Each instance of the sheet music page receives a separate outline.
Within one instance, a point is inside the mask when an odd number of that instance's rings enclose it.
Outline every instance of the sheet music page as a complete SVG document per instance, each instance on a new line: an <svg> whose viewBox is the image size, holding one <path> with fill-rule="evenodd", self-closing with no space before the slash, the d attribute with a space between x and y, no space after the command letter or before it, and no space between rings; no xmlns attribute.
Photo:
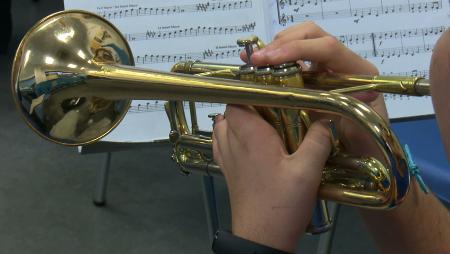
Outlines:
<svg viewBox="0 0 450 254"><path fill-rule="evenodd" d="M99 14L113 23L124 35L131 47L137 66L150 69L169 71L176 62L184 60L199 60L207 62L242 63L239 57L240 49L235 43L238 38L256 34L266 41L268 37L265 29L267 20L263 17L266 2L258 0L229 0L225 1L179 0L117 0L113 1L91 0L64 0L65 9L80 9ZM167 139L170 129L168 119L164 110L164 101L141 101L134 101L127 115L119 126L103 139L103 141L128 142L145 142L163 139ZM197 103L199 109L198 118L200 128L206 130L211 129L212 121L206 117L208 113L224 112L224 106L219 104Z"/></svg>
<svg viewBox="0 0 450 254"><path fill-rule="evenodd" d="M273 26L272 37L278 32L294 24L308 20L312 20L339 39L350 48L376 65L379 69L381 74L423 76L428 77L428 73L433 46L449 24L449 4L447 0L276 0L271 6ZM434 114L430 97L415 97L395 95L385 95L390 118L396 118Z"/></svg>

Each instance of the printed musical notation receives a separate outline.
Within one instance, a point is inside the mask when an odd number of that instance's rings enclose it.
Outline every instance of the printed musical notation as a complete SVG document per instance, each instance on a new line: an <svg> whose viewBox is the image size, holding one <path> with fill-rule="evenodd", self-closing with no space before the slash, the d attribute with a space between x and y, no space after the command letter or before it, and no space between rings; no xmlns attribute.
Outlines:
<svg viewBox="0 0 450 254"><path fill-rule="evenodd" d="M427 53L431 52L433 48L433 44L421 44L423 45L403 46L399 47L385 48L374 50L365 50L359 51L357 50L354 52L365 58L370 58L379 57L385 59L396 57L398 58L402 56L414 56L414 55L423 53Z"/></svg>
<svg viewBox="0 0 450 254"><path fill-rule="evenodd" d="M336 36L344 45L351 46L355 44L363 44L367 42L372 43L375 39L376 45L381 45L384 41L391 40L396 40L406 38L416 38L418 37L423 38L429 36L439 36L445 31L446 27L444 26L439 26L435 27L431 27L419 28L396 30L379 32L367 33L354 34L342 35Z"/></svg>
<svg viewBox="0 0 450 254"><path fill-rule="evenodd" d="M444 26L438 26L432 27L407 29L378 32L343 35L337 36L340 41L347 46L353 49L356 53L365 58L370 58L379 57L385 59L404 56L413 56L418 54L431 52L434 45L433 38L436 39L445 31L446 27ZM360 50L362 46L364 49Z"/></svg>
<svg viewBox="0 0 450 254"><path fill-rule="evenodd" d="M222 49L214 50L208 49L201 52L193 52L177 54L147 54L143 56L137 56L135 60L136 63L145 65L150 64L168 63L181 61L192 60L215 60L235 57L239 56L241 50L237 48L233 49Z"/></svg>
<svg viewBox="0 0 450 254"><path fill-rule="evenodd" d="M209 2L194 4L176 5L172 6L156 7L141 7L129 8L118 10L112 10L97 12L100 16L109 19L117 19L131 17L146 16L165 15L169 15L185 13L205 12L224 11L228 11L242 9L247 9L252 7L252 0L237 0L235 1L219 1Z"/></svg>
<svg viewBox="0 0 450 254"><path fill-rule="evenodd" d="M131 105L128 111L130 113L147 113L152 112L165 111L164 105L165 101L147 101L144 103L135 105ZM214 108L223 107L224 105L225 104L214 103L200 102L196 102L195 105L197 109L206 108ZM184 101L183 106L185 110L189 110L189 102Z"/></svg>
<svg viewBox="0 0 450 254"><path fill-rule="evenodd" d="M278 7L279 9L283 9L287 6L295 6L304 7L305 5L318 6L319 4L323 4L323 2L344 2L344 0L278 0Z"/></svg>
<svg viewBox="0 0 450 254"><path fill-rule="evenodd" d="M353 22L357 23L362 19L366 17L378 17L384 15L403 13L419 13L435 11L442 9L442 0L434 1L428 1L413 3L398 4L392 5L383 5L381 0L379 6L356 8L352 8L351 1L348 1L348 9L328 10L324 10L323 5L330 1L324 0L316 1L320 7L320 11L310 12L303 10L304 2L306 1L284 1L280 4L281 0L277 1L278 7L278 17L280 25L285 26L290 23L302 22L308 20L320 20L342 18L354 18ZM297 7L288 10L285 9L286 4Z"/></svg>
<svg viewBox="0 0 450 254"><path fill-rule="evenodd" d="M144 33L132 33L124 34L125 38L129 41L151 40L160 39L180 38L189 37L207 36L214 35L227 35L252 32L255 30L256 22L246 23L246 24L231 26L201 26L179 29L165 30L161 31L149 30Z"/></svg>
<svg viewBox="0 0 450 254"><path fill-rule="evenodd" d="M382 75L395 76L403 76L418 77L429 78L429 71L427 70L413 70L409 72L383 72ZM412 96L407 95L393 94L383 94L385 100L411 100ZM424 97L428 97L430 96L426 96Z"/></svg>
<svg viewBox="0 0 450 254"><path fill-rule="evenodd" d="M395 76L403 76L418 77L429 78L429 70L413 70L409 72L383 72L382 75Z"/></svg>

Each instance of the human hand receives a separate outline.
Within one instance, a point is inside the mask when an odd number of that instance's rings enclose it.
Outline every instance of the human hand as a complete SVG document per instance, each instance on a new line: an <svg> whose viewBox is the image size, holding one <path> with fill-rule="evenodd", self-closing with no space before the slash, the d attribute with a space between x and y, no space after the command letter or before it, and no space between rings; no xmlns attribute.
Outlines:
<svg viewBox="0 0 450 254"><path fill-rule="evenodd" d="M214 130L213 147L215 160L221 168L225 176L230 194L233 232L242 237L283 250L292 251L309 223L314 206L321 177L322 169L329 155L330 143L328 130L319 121L312 125L305 140L294 154L288 155L276 131L253 111L248 108L229 106L226 112L226 118L218 117ZM255 52L251 58L255 65L274 65L290 61L299 61L303 68L307 68L303 61L312 61L314 70L352 74L365 74L374 75L379 73L374 66L344 46L340 42L313 23L309 22L288 29L280 33L273 42L263 49ZM367 146L368 137L353 124L349 124L347 120L334 119L345 140L360 140L356 142L344 142L347 147L358 155L373 154L375 146ZM376 93L361 93L356 96L368 103L387 119L383 97Z"/></svg>
<svg viewBox="0 0 450 254"><path fill-rule="evenodd" d="M369 210L360 210L368 228L382 252L391 253L439 253L450 248L448 242L450 231L448 225L450 215L446 208L431 194L427 195L420 191L413 178L411 185L411 190L403 203L399 208L387 211ZM235 233L251 240L276 247L285 246L285 250L292 250L293 243L303 232L297 227L299 223L304 230L305 213L309 215L312 209L311 205L314 194L310 190L302 189L304 193L298 192L298 200L305 199L310 201L283 214L279 214L281 221L277 215L272 216L254 203L262 200L266 192L252 191L251 187L261 181L260 176L254 177L250 174L246 174L248 167L241 165L238 157L239 153L233 154L229 153L229 157L223 156L220 163L232 177L226 177L230 189L241 190L246 192L231 191L233 212L238 215L244 214L233 219L233 228L237 228ZM336 39L311 22L307 22L290 28L278 34L274 41L264 49L253 53L252 62L257 65L274 65L290 61L297 61L305 69L311 68L304 61L312 62L312 69L318 71L357 74L377 75L378 71L373 65L349 50ZM342 119L336 122L341 141L345 144L346 150L357 156L362 155L379 157L379 152L376 146L368 144L370 138L356 126ZM388 120L386 109L382 95L374 93L364 93L353 95L370 105L379 115ZM435 83L442 82L431 89L433 93L439 89L438 85L447 92L445 87L438 70L445 69L443 57L438 58L435 53L432 68L435 74L431 81ZM284 174L270 174L273 178L269 186L272 190L277 188L275 184L288 189L296 179L283 179ZM270 143L271 138L247 139L247 135L243 135L241 139L246 141L249 148L266 142ZM246 165L251 165L254 161L260 165L266 165L266 159L271 159L265 155L265 157L249 157ZM440 49L445 48L449 32L441 39L436 48L441 52L448 52ZM283 192L270 192L271 199L279 200L283 198ZM303 174L313 174L304 179L317 179L316 172L306 169ZM301 148L293 156L303 157ZM217 138L215 147L221 147L221 140ZM251 118L244 118L247 124L255 120ZM303 168L302 161L298 160L298 168ZM248 204L241 202L256 199ZM295 167L291 164L281 163L289 167ZM296 199L291 196L287 196L291 201ZM276 236L279 232L285 239ZM240 57L246 59L245 52ZM255 133L259 125L254 125ZM316 139L315 135L311 135L310 139ZM281 244L286 244L286 239L290 240L286 246ZM270 172L270 167L265 169ZM446 97L442 96L444 102ZM276 219L271 223L272 218ZM310 195L305 197L300 195ZM295 227L291 232L291 227Z"/></svg>
<svg viewBox="0 0 450 254"><path fill-rule="evenodd" d="M295 249L300 236L305 230L310 220L315 202L323 168L330 152L330 139L328 129L320 122L314 123L308 131L304 140L296 152L290 155L286 151L280 137L273 127L260 117L257 112L247 107L228 105L225 114L225 118L221 116L216 117L213 140L214 159L221 168L228 186L231 205L233 233L249 240L291 252Z"/></svg>
<svg viewBox="0 0 450 254"><path fill-rule="evenodd" d="M267 45L265 48L255 51L252 56L252 63L259 66L268 65L275 65L287 62L297 62L302 66L304 70L312 70L322 72L329 72L349 74L378 75L378 70L373 64L358 55L345 46L335 37L325 31L313 22L310 21L293 26L277 34L273 42ZM368 140L372 140L372 138L357 126L345 119L338 118L331 116L326 116L335 122L340 135L340 139L346 147L346 150L356 156L381 155L375 143L367 145ZM351 95L361 100L371 106L385 121L389 121L383 95L376 92L358 92ZM240 55L243 60L247 59L246 53L244 52ZM305 65L305 61L312 62L311 66Z"/></svg>

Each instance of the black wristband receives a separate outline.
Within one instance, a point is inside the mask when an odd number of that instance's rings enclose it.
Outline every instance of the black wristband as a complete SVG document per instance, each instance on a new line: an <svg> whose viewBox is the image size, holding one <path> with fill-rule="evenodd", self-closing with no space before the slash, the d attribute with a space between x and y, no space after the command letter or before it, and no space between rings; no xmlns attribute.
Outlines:
<svg viewBox="0 0 450 254"><path fill-rule="evenodd" d="M212 249L215 254L276 254L289 254L286 252L282 251L266 246L244 239L234 235L232 233L225 231L220 231L220 230L216 232L212 246Z"/></svg>

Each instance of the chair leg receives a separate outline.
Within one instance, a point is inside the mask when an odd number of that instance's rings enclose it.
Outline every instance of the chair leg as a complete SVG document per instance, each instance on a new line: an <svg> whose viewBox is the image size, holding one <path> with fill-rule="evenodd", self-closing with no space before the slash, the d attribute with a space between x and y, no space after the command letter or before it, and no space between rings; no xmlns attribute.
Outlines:
<svg viewBox="0 0 450 254"><path fill-rule="evenodd" d="M93 199L93 203L97 206L105 206L106 204L106 195L108 182L109 172L111 160L111 156L112 156L111 152L106 152L104 160L103 165L97 172L96 181Z"/></svg>
<svg viewBox="0 0 450 254"><path fill-rule="evenodd" d="M211 244L212 243L214 236L216 232L219 228L219 223L215 193L214 180L212 176L202 176L202 184L204 204L205 208L208 230Z"/></svg>
<svg viewBox="0 0 450 254"><path fill-rule="evenodd" d="M329 209L330 215L332 219L333 224L331 229L327 232L320 235L318 246L316 254L330 254L331 252L335 232L337 225L337 220L339 215L340 205L335 203L329 202Z"/></svg>

